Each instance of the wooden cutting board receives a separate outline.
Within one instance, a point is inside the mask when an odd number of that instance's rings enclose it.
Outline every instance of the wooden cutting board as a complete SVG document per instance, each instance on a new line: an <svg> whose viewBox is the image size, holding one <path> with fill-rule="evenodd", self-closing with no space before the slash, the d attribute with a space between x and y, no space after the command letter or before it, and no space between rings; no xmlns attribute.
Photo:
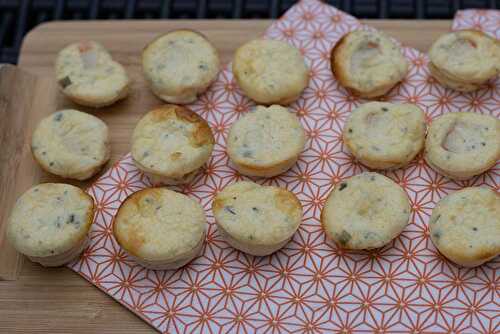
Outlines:
<svg viewBox="0 0 500 334"><path fill-rule="evenodd" d="M204 33L216 46L225 64L230 60L235 49L246 41L261 35L272 21L266 20L225 21L205 20L172 20L168 21L146 21L54 22L38 26L26 36L22 48L18 68L8 66L0 67L0 199L2 204L0 208L0 333L148 333L153 331L149 326L82 278L66 268L46 269L23 259L3 239L2 227L17 196L36 183L49 181L69 182L43 173L30 157L29 145L32 129L40 119L58 109L72 107L92 113L105 121L110 128L112 151L111 164L129 151L131 132L141 115L161 103L146 87L141 73L140 54L144 45L157 35L173 29L184 28L196 29ZM82 39L91 39L101 42L112 54L114 58L124 65L133 81L131 97L113 106L97 110L76 106L59 94L53 73L53 65L57 52L66 44ZM364 22L393 36L407 45L425 52L436 37L450 29L451 21L364 20ZM77 184L86 187L94 180Z"/></svg>

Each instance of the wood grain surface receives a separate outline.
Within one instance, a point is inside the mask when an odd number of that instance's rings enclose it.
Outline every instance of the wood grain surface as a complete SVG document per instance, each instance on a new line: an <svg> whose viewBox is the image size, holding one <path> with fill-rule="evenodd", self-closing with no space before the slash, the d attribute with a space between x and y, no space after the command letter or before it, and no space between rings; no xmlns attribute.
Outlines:
<svg viewBox="0 0 500 334"><path fill-rule="evenodd" d="M172 20L168 21L150 21L54 22L38 26L27 35L23 44L19 64L21 69L37 76L35 80L30 78L25 85L0 72L0 87L11 93L0 95L0 145L1 149L0 170L0 219L4 222L16 197L34 184L47 181L64 181L42 172L29 156L29 142L32 128L41 118L58 109L72 107L89 112L103 119L110 127L112 151L111 164L129 150L131 132L138 119L151 108L162 103L146 87L141 73L140 54L144 45L155 36L173 29L184 28L196 29L204 33L217 47L224 62L228 62L236 48L246 41L261 35L271 22L267 20L237 21L199 20ZM153 331L149 326L82 278L66 268L46 269L24 260L17 280L0 280L0 333L149 333ZM133 81L131 96L111 107L95 110L75 106L58 93L53 73L53 65L57 52L66 44L83 39L92 39L103 43L117 60L124 65ZM375 21L369 20L365 22L395 37L407 45L425 51L437 36L449 30L451 21L403 21L399 20ZM28 98L20 100L16 94L27 93ZM13 108L4 108L10 103L17 103ZM86 187L91 181L78 184ZM31 90L32 79L36 84ZM12 260L6 264L12 266Z"/></svg>
<svg viewBox="0 0 500 334"><path fill-rule="evenodd" d="M32 93L36 91L37 77L12 65L2 65L0 69L0 141L2 150L0 156L0 198L1 208L11 208L16 198L11 194L15 192L16 182L20 186L31 178L30 174L34 170L31 165L31 158L29 152L25 148L22 138L26 138L31 127L30 120L30 112L32 108ZM7 220L9 212L3 209L0 213L0 280L12 280L17 279L23 258L5 239L5 230L6 224L1 223ZM22 177L28 173L28 178Z"/></svg>

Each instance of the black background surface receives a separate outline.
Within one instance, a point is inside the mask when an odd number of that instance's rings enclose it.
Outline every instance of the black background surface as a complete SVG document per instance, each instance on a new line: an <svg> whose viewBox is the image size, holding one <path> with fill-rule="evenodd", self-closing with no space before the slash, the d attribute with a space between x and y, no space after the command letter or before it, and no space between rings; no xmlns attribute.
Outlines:
<svg viewBox="0 0 500 334"><path fill-rule="evenodd" d="M20 46L24 35L35 26L43 22L58 20L122 19L194 19L198 18L217 19L229 19L276 18L283 14L296 1L286 0L172 0L168 1L156 0L0 0L0 62L16 63ZM456 11L463 8L500 8L500 0L376 0L327 0L330 4L359 18L420 19L451 19Z"/></svg>

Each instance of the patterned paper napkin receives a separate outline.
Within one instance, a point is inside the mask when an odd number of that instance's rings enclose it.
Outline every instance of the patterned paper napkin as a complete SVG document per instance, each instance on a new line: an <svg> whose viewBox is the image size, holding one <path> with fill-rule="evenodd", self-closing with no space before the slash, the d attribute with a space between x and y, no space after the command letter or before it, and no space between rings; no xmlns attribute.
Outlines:
<svg viewBox="0 0 500 334"><path fill-rule="evenodd" d="M383 249L369 252L350 252L339 249L326 239L319 222L320 211L327 195L334 185L347 177L365 170L346 150L341 140L341 129L351 110L361 103L335 81L330 70L329 57L331 46L347 32L361 27L356 19L316 0L304 0L293 7L267 30L265 37L287 41L302 51L311 70L311 80L301 99L290 106L300 118L309 138L298 164L285 174L271 179L256 179L258 183L278 185L293 191L300 199L304 208L303 223L291 241L281 251L266 257L249 256L235 250L222 240L216 228L210 207L214 194L232 182L243 179L232 167L225 152L225 142L229 126L253 105L236 86L229 68L223 69L213 87L190 107L210 123L217 141L214 152L204 172L190 185L180 190L201 202L205 209L209 225L203 254L186 267L176 271L150 271L136 265L120 248L112 237L112 219L121 202L130 194L149 185L149 181L136 169L128 155L107 172L88 190L99 205L91 233L91 244L80 259L70 264L71 268L160 331L171 333L204 332L243 333L330 332L335 331L358 332L500 332L500 258L474 269L459 268L439 255L429 238L427 222L435 203L445 195L466 186L485 185L500 191L500 163L487 173L463 182L455 182L435 173L420 157L408 167L385 174L406 188L412 204L411 222L400 236ZM466 95L443 88L429 76L426 55L405 46L404 53L412 62L409 77L388 95L387 100L416 103L425 111L429 120L446 112L471 111L500 117L500 78L490 83L489 88ZM464 11L458 13L453 25L455 29L469 27L481 29L500 37L500 12Z"/></svg>

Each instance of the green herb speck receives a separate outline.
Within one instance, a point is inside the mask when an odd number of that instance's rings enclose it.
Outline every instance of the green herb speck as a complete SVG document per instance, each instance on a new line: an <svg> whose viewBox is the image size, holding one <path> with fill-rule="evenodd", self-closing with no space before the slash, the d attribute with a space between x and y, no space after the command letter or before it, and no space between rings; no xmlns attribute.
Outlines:
<svg viewBox="0 0 500 334"><path fill-rule="evenodd" d="M350 241L352 237L347 231L343 230L338 237L338 240L341 245L344 246Z"/></svg>

